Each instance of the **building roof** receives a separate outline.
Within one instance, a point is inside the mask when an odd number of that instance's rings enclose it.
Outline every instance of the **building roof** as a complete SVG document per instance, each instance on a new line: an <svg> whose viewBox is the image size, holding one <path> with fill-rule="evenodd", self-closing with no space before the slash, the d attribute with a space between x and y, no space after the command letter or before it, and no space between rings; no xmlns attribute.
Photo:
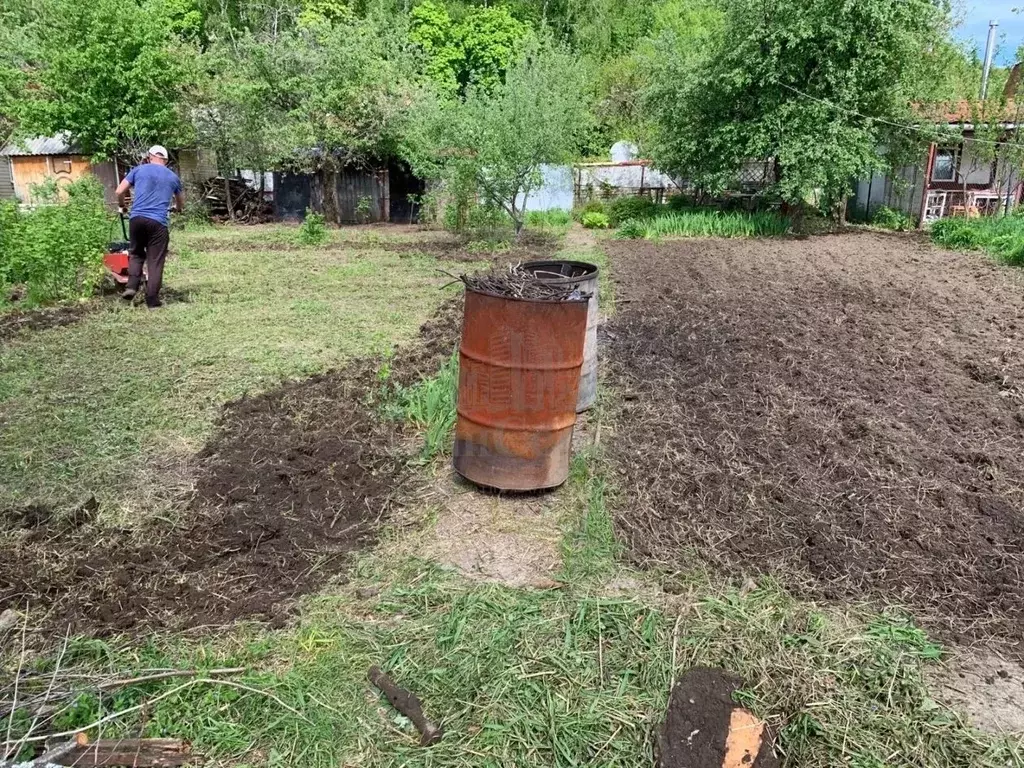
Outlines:
<svg viewBox="0 0 1024 768"><path fill-rule="evenodd" d="M0 149L0 156L37 156L74 154L74 150L68 143L66 133L50 137L38 137L17 142L13 142Z"/></svg>

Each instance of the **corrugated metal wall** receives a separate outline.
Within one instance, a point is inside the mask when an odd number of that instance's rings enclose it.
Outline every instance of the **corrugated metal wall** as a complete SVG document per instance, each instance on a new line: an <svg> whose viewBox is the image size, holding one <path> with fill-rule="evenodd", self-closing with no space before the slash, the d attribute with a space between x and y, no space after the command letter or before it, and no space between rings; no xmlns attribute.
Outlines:
<svg viewBox="0 0 1024 768"><path fill-rule="evenodd" d="M106 204L112 207L116 207L117 203L115 192L120 180L113 162L108 161L96 164L91 167L91 171L100 181L104 189L104 196Z"/></svg>
<svg viewBox="0 0 1024 768"><path fill-rule="evenodd" d="M311 193L310 176L303 174L297 174L282 172L274 172L274 206L275 216L280 219L303 219L307 208L311 206Z"/></svg>
<svg viewBox="0 0 1024 768"><path fill-rule="evenodd" d="M903 212L916 222L920 218L922 197L924 186L923 172L915 166L908 166L900 170L896 178L877 173L870 177L858 181L853 196L853 203L848 215L852 220L869 221L882 206Z"/></svg>
<svg viewBox="0 0 1024 768"><path fill-rule="evenodd" d="M339 212L339 223L351 224L388 221L390 217L389 212L388 174L386 170L378 172L370 172L353 169L346 169L336 177L337 201Z"/></svg>
<svg viewBox="0 0 1024 768"><path fill-rule="evenodd" d="M347 169L336 176L336 188L339 224L351 224L390 221L389 176L387 171L374 172ZM323 211L323 195L319 176L278 172L274 176L275 202L275 213L281 219L303 219L307 207L317 211Z"/></svg>
<svg viewBox="0 0 1024 768"><path fill-rule="evenodd" d="M0 199L15 199L15 190L13 180L13 176L10 158L5 156L0 156Z"/></svg>

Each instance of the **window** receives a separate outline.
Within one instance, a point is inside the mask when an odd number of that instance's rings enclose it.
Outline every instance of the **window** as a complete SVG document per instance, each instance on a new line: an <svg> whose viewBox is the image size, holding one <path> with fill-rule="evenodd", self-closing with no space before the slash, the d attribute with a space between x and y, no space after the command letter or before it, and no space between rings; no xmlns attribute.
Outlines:
<svg viewBox="0 0 1024 768"><path fill-rule="evenodd" d="M936 152L932 169L931 178L934 181L955 181L958 161L958 150L954 148L939 148Z"/></svg>

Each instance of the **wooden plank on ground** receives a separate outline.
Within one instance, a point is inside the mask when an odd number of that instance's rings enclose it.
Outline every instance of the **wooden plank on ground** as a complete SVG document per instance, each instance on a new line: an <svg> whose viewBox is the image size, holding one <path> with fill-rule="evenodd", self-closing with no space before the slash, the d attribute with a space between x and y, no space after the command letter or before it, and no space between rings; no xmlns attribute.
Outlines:
<svg viewBox="0 0 1024 768"><path fill-rule="evenodd" d="M68 753L53 761L56 765L73 766L80 768L99 768L105 766L123 768L170 768L196 763L199 757L191 753L190 746L181 739L118 739L100 740L83 745L76 745Z"/></svg>

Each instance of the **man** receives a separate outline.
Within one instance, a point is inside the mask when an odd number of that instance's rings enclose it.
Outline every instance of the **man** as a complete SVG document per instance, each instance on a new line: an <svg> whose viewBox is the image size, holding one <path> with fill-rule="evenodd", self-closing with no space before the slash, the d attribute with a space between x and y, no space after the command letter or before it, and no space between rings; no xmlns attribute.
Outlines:
<svg viewBox="0 0 1024 768"><path fill-rule="evenodd" d="M134 298L140 285L144 263L148 263L145 301L149 308L161 307L160 294L163 268L169 243L169 210L173 199L179 211L184 207L182 185L178 176L167 167L168 153L164 146L156 145L148 150L148 163L134 167L116 189L116 193L121 212L124 212L129 186L133 189L129 226L130 249L129 276L123 298L130 301Z"/></svg>

